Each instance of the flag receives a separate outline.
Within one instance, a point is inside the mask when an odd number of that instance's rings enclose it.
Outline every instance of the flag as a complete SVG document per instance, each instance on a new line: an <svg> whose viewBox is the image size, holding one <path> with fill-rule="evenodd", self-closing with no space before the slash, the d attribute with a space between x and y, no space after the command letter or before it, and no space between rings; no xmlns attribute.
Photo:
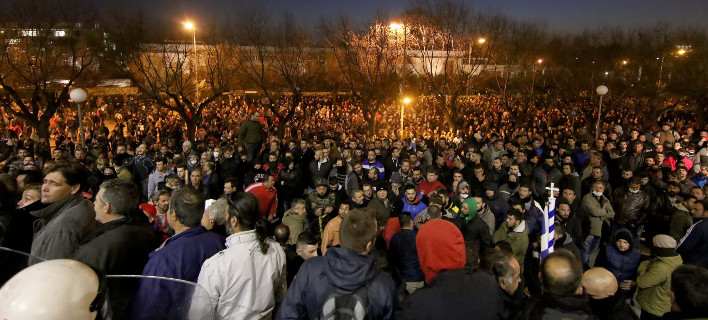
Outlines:
<svg viewBox="0 0 708 320"><path fill-rule="evenodd" d="M543 232L541 238L541 259L543 259L554 251L554 225L555 221L554 217L555 213L555 198L551 197L546 205L543 215L544 215Z"/></svg>

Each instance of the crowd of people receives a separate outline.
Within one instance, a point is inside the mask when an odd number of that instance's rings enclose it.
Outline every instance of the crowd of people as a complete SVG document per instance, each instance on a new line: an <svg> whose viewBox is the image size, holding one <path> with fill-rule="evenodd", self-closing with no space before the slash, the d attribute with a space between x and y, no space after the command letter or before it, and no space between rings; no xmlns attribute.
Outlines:
<svg viewBox="0 0 708 320"><path fill-rule="evenodd" d="M664 118L654 127L643 127L633 109L641 102L629 99L613 102L597 139L585 127L593 118L593 102L543 97L527 100L494 96L470 96L461 99L463 130L443 129L446 117L433 111L431 98L420 98L418 109L404 119L406 136L399 136L400 115L395 105L381 109L378 136L368 136L362 111L354 100L319 96L307 97L287 126L284 138L274 136L280 119L246 99L218 102L204 111L204 122L193 141L187 140L180 117L128 96L92 98L84 118L85 146L79 142L78 123L71 110L62 110L52 119L52 141L41 139L20 120L4 115L7 129L0 144L0 247L29 254L30 258L0 250L0 285L21 270L54 259L75 259L106 275L143 275L193 282L206 299L185 299L197 295L185 287L151 278L108 288L108 301L101 309L107 319L179 319L211 314L220 319L470 319L694 319L708 316L708 186L708 130L688 120ZM544 211L555 202L554 252L541 260Z"/></svg>

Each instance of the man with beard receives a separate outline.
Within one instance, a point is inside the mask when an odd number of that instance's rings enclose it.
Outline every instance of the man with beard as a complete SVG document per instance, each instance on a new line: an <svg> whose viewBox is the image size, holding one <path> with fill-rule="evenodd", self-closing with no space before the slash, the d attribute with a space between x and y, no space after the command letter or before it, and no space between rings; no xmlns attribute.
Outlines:
<svg viewBox="0 0 708 320"><path fill-rule="evenodd" d="M608 181L603 178L602 168L598 166L592 168L590 176L582 180L581 185L581 196L584 196L591 192L592 187L595 182L600 182L603 184L605 192L604 194L609 198L612 193L612 188Z"/></svg>
<svg viewBox="0 0 708 320"><path fill-rule="evenodd" d="M362 164L363 169L367 171L373 167L375 167L379 169L379 174L378 179L382 181L385 177L385 168L383 164L379 161L376 158L376 154L374 150L369 150L367 154L367 160L363 161Z"/></svg>
<svg viewBox="0 0 708 320"><path fill-rule="evenodd" d="M419 194L417 194L415 185L407 185L405 188L405 194L403 198L404 203L403 212L409 212L413 220L415 221L415 218L418 213L427 208L427 206L423 203L421 198Z"/></svg>
<svg viewBox="0 0 708 320"><path fill-rule="evenodd" d="M313 234L320 235L330 218L329 216L334 210L336 206L336 194L328 189L327 181L322 178L317 180L315 191L309 194L306 199L306 205L308 216L308 220L311 222L310 229Z"/></svg>
<svg viewBox="0 0 708 320"><path fill-rule="evenodd" d="M708 246L704 245L708 242L708 221L705 219L708 218L708 200L704 199L705 200L695 202L690 210L695 224L688 229L685 236L681 240L676 251L683 257L685 264L700 265L698 266L708 267Z"/></svg>
<svg viewBox="0 0 708 320"><path fill-rule="evenodd" d="M543 157L543 164L535 168L532 174L533 190L533 194L538 197L543 196L546 192L545 188L548 183L552 183L559 184L562 177L562 173L558 169L554 167L554 159L550 156L547 155Z"/></svg>

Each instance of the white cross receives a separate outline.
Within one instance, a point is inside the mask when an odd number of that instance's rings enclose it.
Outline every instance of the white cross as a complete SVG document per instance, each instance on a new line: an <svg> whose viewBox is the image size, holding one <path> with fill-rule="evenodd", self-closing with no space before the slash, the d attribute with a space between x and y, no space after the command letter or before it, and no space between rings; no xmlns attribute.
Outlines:
<svg viewBox="0 0 708 320"><path fill-rule="evenodd" d="M551 183L551 186L544 189L552 191L551 192L550 197L549 195L549 200L555 200L554 192L556 191L560 191L560 189L554 187L554 183Z"/></svg>

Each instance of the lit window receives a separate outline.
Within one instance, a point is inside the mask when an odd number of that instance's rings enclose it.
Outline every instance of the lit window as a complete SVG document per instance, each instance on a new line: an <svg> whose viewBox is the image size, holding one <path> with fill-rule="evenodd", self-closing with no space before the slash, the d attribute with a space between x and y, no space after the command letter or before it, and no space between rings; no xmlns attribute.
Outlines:
<svg viewBox="0 0 708 320"><path fill-rule="evenodd" d="M37 30L29 29L25 30L22 30L22 35L26 37L34 37L38 35L38 34Z"/></svg>
<svg viewBox="0 0 708 320"><path fill-rule="evenodd" d="M62 37L66 36L66 31L64 30L55 30L54 35L56 37Z"/></svg>

